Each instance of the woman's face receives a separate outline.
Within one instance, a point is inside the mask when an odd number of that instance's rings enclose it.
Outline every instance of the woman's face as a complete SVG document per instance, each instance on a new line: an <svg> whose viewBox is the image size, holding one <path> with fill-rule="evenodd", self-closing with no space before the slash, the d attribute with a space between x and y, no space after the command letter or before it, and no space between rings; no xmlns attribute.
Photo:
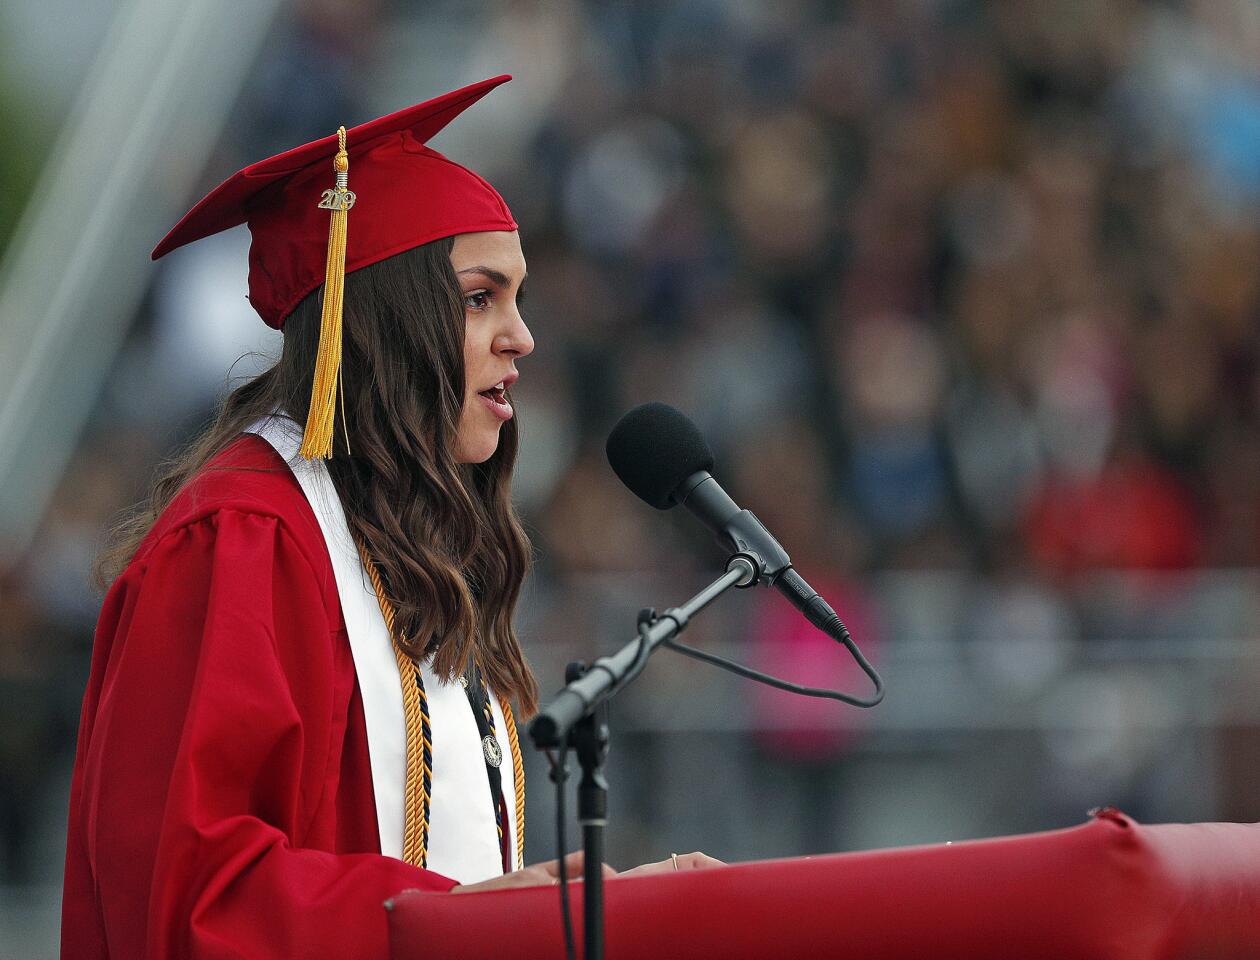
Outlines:
<svg viewBox="0 0 1260 960"><path fill-rule="evenodd" d="M450 257L465 299L465 393L455 450L457 462L480 463L490 458L498 447L500 429L514 414L505 392L517 378L515 360L532 352L534 341L519 312L526 266L517 231L462 234L455 237Z"/></svg>

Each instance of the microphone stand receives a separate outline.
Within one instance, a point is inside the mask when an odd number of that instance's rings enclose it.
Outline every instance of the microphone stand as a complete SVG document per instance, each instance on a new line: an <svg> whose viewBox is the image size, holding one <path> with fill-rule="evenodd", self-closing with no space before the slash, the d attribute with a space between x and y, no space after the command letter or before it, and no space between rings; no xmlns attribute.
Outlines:
<svg viewBox="0 0 1260 960"><path fill-rule="evenodd" d="M666 610L658 619L640 619L640 635L611 657L601 657L588 667L580 663L570 664L566 674L566 684L529 725L529 734L537 749L549 749L567 745L576 751L582 773L578 789L578 821L582 828L584 856L584 960L604 960L603 861L609 787L602 771L609 744L609 730L606 720L606 702L636 678L654 650L686 629L690 619L732 587L752 586L758 579L758 564L747 554L737 554L728 561L726 573L679 607Z"/></svg>

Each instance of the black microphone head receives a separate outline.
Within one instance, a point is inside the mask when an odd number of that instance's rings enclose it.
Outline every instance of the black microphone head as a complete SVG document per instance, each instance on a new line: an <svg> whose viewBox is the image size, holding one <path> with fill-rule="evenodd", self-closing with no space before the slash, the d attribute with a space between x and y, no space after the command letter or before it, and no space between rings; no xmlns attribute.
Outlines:
<svg viewBox="0 0 1260 960"><path fill-rule="evenodd" d="M626 486L639 497L657 509L668 509L676 505L671 495L688 476L699 471L711 471L714 463L713 455L698 427L685 415L667 404L653 402L633 408L621 418L609 435L606 451L612 469Z"/></svg>

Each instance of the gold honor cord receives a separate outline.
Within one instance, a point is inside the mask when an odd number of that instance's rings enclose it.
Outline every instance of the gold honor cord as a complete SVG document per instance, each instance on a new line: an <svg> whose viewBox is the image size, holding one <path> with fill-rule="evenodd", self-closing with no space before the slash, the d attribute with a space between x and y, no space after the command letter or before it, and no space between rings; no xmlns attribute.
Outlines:
<svg viewBox="0 0 1260 960"><path fill-rule="evenodd" d="M499 701L503 713L512 759L515 790L516 852L516 869L524 867L525 786L525 779L522 757L513 712L506 698L500 696Z"/></svg>
<svg viewBox="0 0 1260 960"><path fill-rule="evenodd" d="M423 868L427 867L427 848L432 782L432 740L427 699L419 666L400 647L395 630L395 610L385 594L379 572L361 544L360 555L373 587L392 642L402 687L407 747L407 772L404 793L403 861ZM516 803L516 867L523 866L524 842L524 773L518 735L511 707L505 698L499 697L513 762ZM499 822L500 839L502 847L502 826Z"/></svg>
<svg viewBox="0 0 1260 960"><path fill-rule="evenodd" d="M374 589L391 641L401 680L406 734L406 778L404 792L404 826L402 860L422 868L426 866L432 771L432 750L427 701L420 671L398 644L395 629L395 610L385 594L379 572L361 543L360 556Z"/></svg>

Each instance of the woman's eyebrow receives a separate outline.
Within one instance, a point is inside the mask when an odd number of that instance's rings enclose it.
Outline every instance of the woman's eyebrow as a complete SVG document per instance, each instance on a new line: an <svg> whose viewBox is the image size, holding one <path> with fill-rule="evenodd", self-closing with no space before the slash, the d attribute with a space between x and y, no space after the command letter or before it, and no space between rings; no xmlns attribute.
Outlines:
<svg viewBox="0 0 1260 960"><path fill-rule="evenodd" d="M469 273L479 273L486 277L494 283L506 288L511 285L510 279L503 273L490 267L482 265L478 265L457 271L458 275L463 275ZM522 278L522 285L524 282L524 278Z"/></svg>

